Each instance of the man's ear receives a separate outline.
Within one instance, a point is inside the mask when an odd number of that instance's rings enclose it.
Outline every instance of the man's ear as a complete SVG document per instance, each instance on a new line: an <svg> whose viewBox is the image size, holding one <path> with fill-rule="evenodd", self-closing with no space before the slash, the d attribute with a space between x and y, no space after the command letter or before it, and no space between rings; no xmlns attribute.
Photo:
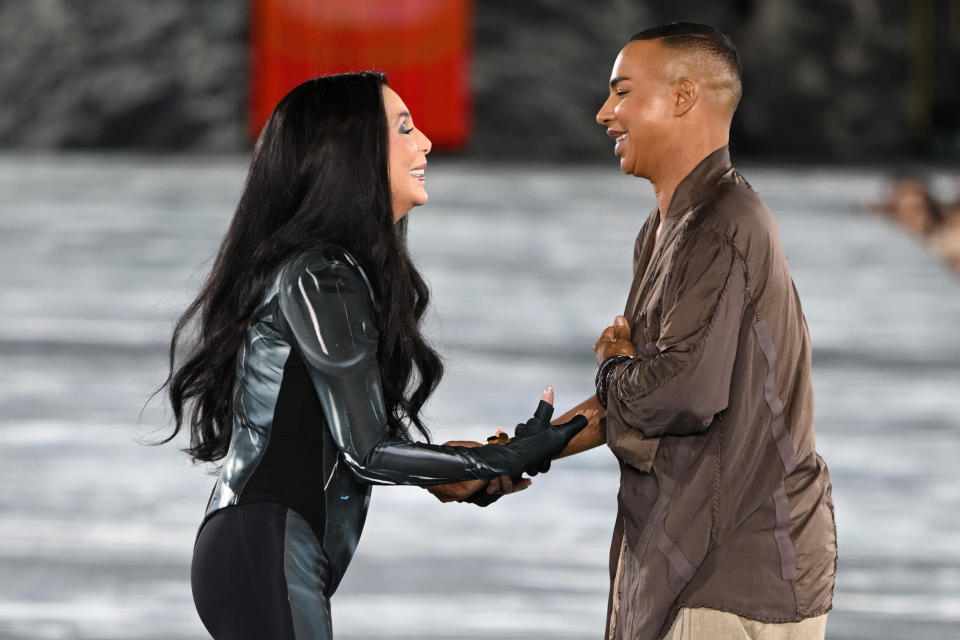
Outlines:
<svg viewBox="0 0 960 640"><path fill-rule="evenodd" d="M675 102L674 113L675 117L680 117L687 113L694 105L697 101L699 96L699 88L697 84L688 78L683 78L675 83L674 90Z"/></svg>

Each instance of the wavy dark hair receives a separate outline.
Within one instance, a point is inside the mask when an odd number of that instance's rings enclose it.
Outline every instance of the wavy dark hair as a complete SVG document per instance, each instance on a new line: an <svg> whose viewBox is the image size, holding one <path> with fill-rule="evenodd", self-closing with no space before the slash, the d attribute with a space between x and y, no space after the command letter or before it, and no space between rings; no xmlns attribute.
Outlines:
<svg viewBox="0 0 960 640"><path fill-rule="evenodd" d="M227 452L232 428L236 357L255 309L260 305L279 267L291 257L315 246L331 243L350 251L368 275L378 304L379 366L390 434L407 438L409 424L430 439L419 412L443 375L442 361L421 335L420 321L429 303L429 290L409 257L406 239L406 217L394 223L388 169L388 139L382 92L387 79L381 73L365 72L318 77L296 87L279 102L264 127L255 146L244 190L204 286L176 323L170 344L169 374L161 389L167 388L175 425L166 443L178 434L189 411L190 447L184 450L198 461L219 461ZM195 328L194 336L188 340L185 333Z"/></svg>

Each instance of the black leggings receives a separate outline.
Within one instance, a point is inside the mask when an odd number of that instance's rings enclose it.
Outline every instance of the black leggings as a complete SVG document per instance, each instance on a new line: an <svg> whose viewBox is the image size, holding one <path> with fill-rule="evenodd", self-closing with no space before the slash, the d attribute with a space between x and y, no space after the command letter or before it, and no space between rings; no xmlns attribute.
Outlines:
<svg viewBox="0 0 960 640"><path fill-rule="evenodd" d="M332 634L328 600L324 593L329 570L325 556L309 526L303 518L280 503L264 502L228 507L215 512L203 526L195 544L191 573L194 603L202 621L214 640L331 640Z"/></svg>

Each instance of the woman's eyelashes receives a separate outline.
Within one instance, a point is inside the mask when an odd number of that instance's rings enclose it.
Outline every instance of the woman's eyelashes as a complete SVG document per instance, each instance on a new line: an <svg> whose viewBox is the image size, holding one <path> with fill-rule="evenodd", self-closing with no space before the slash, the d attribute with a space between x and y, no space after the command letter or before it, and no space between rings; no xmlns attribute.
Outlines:
<svg viewBox="0 0 960 640"><path fill-rule="evenodd" d="M414 129L413 127L408 127L406 123L401 123L399 130L400 134L407 134L411 133Z"/></svg>

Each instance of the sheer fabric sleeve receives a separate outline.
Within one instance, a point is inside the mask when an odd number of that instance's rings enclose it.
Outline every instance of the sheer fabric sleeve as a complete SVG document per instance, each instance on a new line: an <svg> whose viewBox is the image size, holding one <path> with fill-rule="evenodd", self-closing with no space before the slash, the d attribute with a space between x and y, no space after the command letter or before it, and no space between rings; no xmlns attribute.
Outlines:
<svg viewBox="0 0 960 640"><path fill-rule="evenodd" d="M618 365L612 373L608 390L608 412L621 424L640 431L646 437L689 434L704 431L727 406L740 326L746 298L745 274L738 253L730 241L711 231L700 230L684 241L674 258L674 266L664 293L664 309L660 320L659 337L651 355L637 357Z"/></svg>

